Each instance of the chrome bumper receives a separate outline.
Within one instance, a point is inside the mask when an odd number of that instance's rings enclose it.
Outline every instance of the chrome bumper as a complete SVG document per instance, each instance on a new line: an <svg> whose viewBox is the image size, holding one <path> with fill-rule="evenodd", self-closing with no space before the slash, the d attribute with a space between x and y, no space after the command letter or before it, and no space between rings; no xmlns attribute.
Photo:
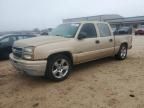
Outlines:
<svg viewBox="0 0 144 108"><path fill-rule="evenodd" d="M10 60L13 66L18 70L19 70L19 72L25 73L32 76L44 76L45 74L47 63L47 61L46 60L40 61L30 61L26 60L18 59L13 56L13 54L10 54Z"/></svg>

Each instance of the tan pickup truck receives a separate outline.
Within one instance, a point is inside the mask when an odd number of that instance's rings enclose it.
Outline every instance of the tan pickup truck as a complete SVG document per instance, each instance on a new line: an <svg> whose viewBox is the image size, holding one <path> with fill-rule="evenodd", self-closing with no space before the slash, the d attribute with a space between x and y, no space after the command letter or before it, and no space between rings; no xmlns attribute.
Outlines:
<svg viewBox="0 0 144 108"><path fill-rule="evenodd" d="M53 80L57 81L61 81L67 78L69 75L72 69L73 65L74 65L94 60L110 56L114 56L118 59L120 60L124 60L127 56L127 50L131 48L132 48L132 36L130 35L124 35L114 36L112 32L111 28L109 24L104 22L90 22L86 21L88 22L65 23L60 25L51 32L50 36L45 36L22 40L15 42L13 46L13 52L14 53L10 54L10 58L11 62L15 68L21 72L34 76L45 76L50 79Z"/></svg>

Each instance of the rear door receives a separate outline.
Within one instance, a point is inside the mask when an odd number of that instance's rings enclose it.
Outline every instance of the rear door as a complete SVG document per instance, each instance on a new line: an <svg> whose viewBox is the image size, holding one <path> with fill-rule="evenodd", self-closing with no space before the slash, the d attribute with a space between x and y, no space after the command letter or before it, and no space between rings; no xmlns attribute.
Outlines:
<svg viewBox="0 0 144 108"><path fill-rule="evenodd" d="M108 24L104 23L97 23L97 27L99 32L99 36L98 41L99 41L98 46L99 46L97 50L99 50L99 56L101 57L105 57L110 56L114 54L114 37L110 29L110 26Z"/></svg>

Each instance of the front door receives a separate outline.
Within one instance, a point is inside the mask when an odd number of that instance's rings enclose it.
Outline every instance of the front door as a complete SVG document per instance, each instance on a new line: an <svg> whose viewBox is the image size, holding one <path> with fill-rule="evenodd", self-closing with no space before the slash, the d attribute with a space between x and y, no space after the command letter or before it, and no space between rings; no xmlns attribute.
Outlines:
<svg viewBox="0 0 144 108"><path fill-rule="evenodd" d="M13 36L9 36L11 37L6 37L0 40L0 56L1 58L5 58L9 57L9 55L12 51L12 46L14 42L14 40L15 40L17 39Z"/></svg>
<svg viewBox="0 0 144 108"><path fill-rule="evenodd" d="M3 57L7 57L9 52L10 46L9 40L10 41L9 37L6 37L0 40L0 56Z"/></svg>
<svg viewBox="0 0 144 108"><path fill-rule="evenodd" d="M95 26L93 23L85 23L87 24L83 24L78 36L78 39L76 43L75 49L77 52L77 63L80 63L92 60L93 59L94 59L96 54L95 53L97 46L96 44L97 34Z"/></svg>

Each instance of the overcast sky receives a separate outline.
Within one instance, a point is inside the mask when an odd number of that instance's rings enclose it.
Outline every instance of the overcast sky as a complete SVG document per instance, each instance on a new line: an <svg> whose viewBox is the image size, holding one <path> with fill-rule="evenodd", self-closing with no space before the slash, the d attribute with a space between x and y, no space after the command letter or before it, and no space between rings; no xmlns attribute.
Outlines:
<svg viewBox="0 0 144 108"><path fill-rule="evenodd" d="M35 28L43 29L44 28L53 27L61 23L62 23L62 19L67 18L75 17L92 16L104 14L119 14L126 17L133 16L140 16L144 15L144 0L0 0L0 31L20 30L27 30Z"/></svg>

